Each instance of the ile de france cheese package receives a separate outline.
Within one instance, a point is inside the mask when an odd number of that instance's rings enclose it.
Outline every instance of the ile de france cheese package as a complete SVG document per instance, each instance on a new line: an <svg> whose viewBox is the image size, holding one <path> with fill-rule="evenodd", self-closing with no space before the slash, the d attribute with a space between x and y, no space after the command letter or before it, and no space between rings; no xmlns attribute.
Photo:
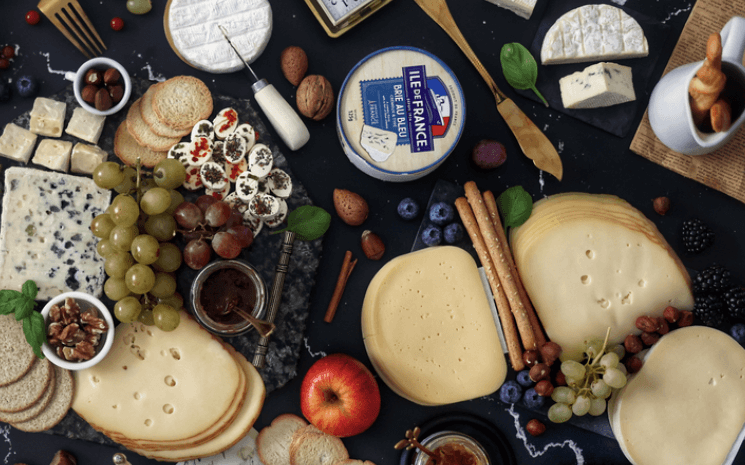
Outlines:
<svg viewBox="0 0 745 465"><path fill-rule="evenodd" d="M341 87L337 104L337 131L344 151L355 166L370 176L387 181L401 182L419 178L433 171L447 158L457 143L464 127L465 105L462 89L452 70L435 56L423 50L410 47L391 47L372 53L359 62L350 72Z"/></svg>

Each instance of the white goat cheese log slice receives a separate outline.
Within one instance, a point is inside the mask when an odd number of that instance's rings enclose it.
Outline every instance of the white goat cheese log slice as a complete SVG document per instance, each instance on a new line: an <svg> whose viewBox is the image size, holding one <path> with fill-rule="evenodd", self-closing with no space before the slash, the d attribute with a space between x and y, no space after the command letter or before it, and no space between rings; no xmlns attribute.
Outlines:
<svg viewBox="0 0 745 465"><path fill-rule="evenodd" d="M570 109L585 109L605 107L636 100L632 79L632 71L630 67L609 63L602 62L590 66L579 72L561 78L559 82L563 106Z"/></svg>
<svg viewBox="0 0 745 465"><path fill-rule="evenodd" d="M34 280L39 288L38 300L45 300L67 291L80 291L96 296L101 295L105 279L104 262L96 252L97 239L90 233L90 221L108 207L111 195L110 191L98 188L92 179L26 168L13 167L6 170L2 217L0 224L0 288L21 290L23 283L29 279Z"/></svg>
<svg viewBox="0 0 745 465"><path fill-rule="evenodd" d="M712 328L700 326L692 326L674 330L661 338L645 355L642 369L630 378L626 386L614 394L608 405L609 418L613 432L628 460L635 465L677 465L681 464L714 465L732 464L742 438L738 438L745 422L745 349L727 334Z"/></svg>
<svg viewBox="0 0 745 465"><path fill-rule="evenodd" d="M648 42L639 23L621 9L610 5L587 5L571 10L559 18L546 33L541 50L541 64L555 64L643 57L647 56L649 52Z"/></svg>
<svg viewBox="0 0 745 465"><path fill-rule="evenodd" d="M36 143L37 135L12 123L8 123L5 127L2 136L0 136L0 155L4 156L13 160L24 163L28 163Z"/></svg>
<svg viewBox="0 0 745 465"><path fill-rule="evenodd" d="M522 225L511 230L511 243L514 259L524 285L550 340L557 342L563 349L562 358L580 359L587 339L603 339L610 326L609 344L621 343L629 333L640 334L634 323L639 315L661 316L666 306L671 305L683 310L691 310L693 306L690 278L683 264L651 221L625 201L615 196L567 192L536 201L531 217Z"/></svg>
<svg viewBox="0 0 745 465"><path fill-rule="evenodd" d="M529 19L533 11L536 4L536 0L486 0L500 7L510 10L522 18Z"/></svg>

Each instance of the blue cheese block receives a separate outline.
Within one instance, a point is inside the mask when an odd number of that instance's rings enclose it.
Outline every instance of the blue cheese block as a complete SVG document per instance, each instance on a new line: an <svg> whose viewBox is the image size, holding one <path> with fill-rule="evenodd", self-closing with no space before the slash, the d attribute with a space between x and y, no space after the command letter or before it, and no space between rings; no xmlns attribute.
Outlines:
<svg viewBox="0 0 745 465"><path fill-rule="evenodd" d="M104 261L96 252L97 239L90 233L89 224L94 217L104 212L110 201L110 191L97 188L92 179L19 167L10 167L5 174L5 187L0 225L0 288L21 290L22 284L29 279L34 280L39 288L38 299L45 300L67 291L80 291L99 297L102 293L105 278Z"/></svg>
<svg viewBox="0 0 745 465"><path fill-rule="evenodd" d="M630 67L604 62L587 67L583 70L564 77L559 81L562 101L565 108L574 109L584 109L605 107L636 100L632 79L632 71Z"/></svg>

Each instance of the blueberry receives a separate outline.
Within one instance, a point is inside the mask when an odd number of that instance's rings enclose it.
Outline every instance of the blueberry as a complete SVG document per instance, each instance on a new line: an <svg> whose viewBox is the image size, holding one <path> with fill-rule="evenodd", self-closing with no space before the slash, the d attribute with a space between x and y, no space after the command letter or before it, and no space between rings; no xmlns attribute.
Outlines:
<svg viewBox="0 0 745 465"><path fill-rule="evenodd" d="M454 244L462 240L464 236L464 230L460 223L451 223L445 227L443 232L445 241L449 244Z"/></svg>
<svg viewBox="0 0 745 465"><path fill-rule="evenodd" d="M448 223L453 221L455 214L453 206L447 203L443 202L437 202L430 207L429 213L429 217L432 222L438 225L444 225Z"/></svg>
<svg viewBox="0 0 745 465"><path fill-rule="evenodd" d="M0 102L5 102L9 100L11 96L11 87L8 83L0 81Z"/></svg>
<svg viewBox="0 0 745 465"><path fill-rule="evenodd" d="M501 387L499 393L500 400L503 402L512 404L516 403L521 399L523 392L522 388L516 381L510 380L504 383Z"/></svg>
<svg viewBox="0 0 745 465"><path fill-rule="evenodd" d="M397 211L400 217L405 220L409 220L414 219L418 215L419 211L419 206L414 199L410 198L405 198L398 204Z"/></svg>
<svg viewBox="0 0 745 465"><path fill-rule="evenodd" d="M533 409L539 408L543 406L546 398L539 395L534 388L530 388L525 391L523 398L523 402L526 407Z"/></svg>
<svg viewBox="0 0 745 465"><path fill-rule="evenodd" d="M442 229L435 225L431 225L426 227L422 233L422 241L428 246L434 246L439 245L442 239Z"/></svg>
<svg viewBox="0 0 745 465"><path fill-rule="evenodd" d="M25 75L20 77L16 81L16 88L20 96L25 98L32 97L36 95L38 91L38 86L37 82L33 77Z"/></svg>
<svg viewBox="0 0 745 465"><path fill-rule="evenodd" d="M740 345L745 345L745 324L741 323L737 323L730 328L730 334Z"/></svg>
<svg viewBox="0 0 745 465"><path fill-rule="evenodd" d="M517 381L521 386L528 387L532 386L534 384L532 380L530 379L529 375L529 371L530 370L526 369L517 373Z"/></svg>

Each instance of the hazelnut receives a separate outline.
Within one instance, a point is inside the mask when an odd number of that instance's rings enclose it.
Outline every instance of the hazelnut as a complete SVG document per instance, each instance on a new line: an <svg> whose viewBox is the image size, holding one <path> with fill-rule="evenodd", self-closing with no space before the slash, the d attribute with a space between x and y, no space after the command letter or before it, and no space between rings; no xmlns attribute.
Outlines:
<svg viewBox="0 0 745 465"><path fill-rule="evenodd" d="M533 436L538 436L542 434L546 431L546 427L543 423L536 419L531 419L526 426L526 431Z"/></svg>
<svg viewBox="0 0 745 465"><path fill-rule="evenodd" d="M77 460L71 453L64 450L58 450L53 457L52 461L51 461L50 465L77 465Z"/></svg>
<svg viewBox="0 0 745 465"><path fill-rule="evenodd" d="M100 111L104 111L109 110L112 106L112 100L109 94L107 89L101 88L96 92L95 97L94 105L96 109Z"/></svg>
<svg viewBox="0 0 745 465"><path fill-rule="evenodd" d="M651 346L658 342L660 338L659 334L655 332L643 332L640 337L641 341L647 346Z"/></svg>
<svg viewBox="0 0 745 465"><path fill-rule="evenodd" d="M532 367L536 365L539 361L539 354L537 350L530 349L532 350L526 350L522 355L523 361L527 367Z"/></svg>
<svg viewBox="0 0 745 465"><path fill-rule="evenodd" d="M330 83L325 77L318 75L309 75L302 80L297 90L296 103L301 114L316 121L324 119L331 111L334 105L334 94Z"/></svg>
<svg viewBox="0 0 745 465"><path fill-rule="evenodd" d="M113 104L118 104L122 100L124 92L124 87L120 84L115 84L107 86L107 88Z"/></svg>
<svg viewBox="0 0 745 465"><path fill-rule="evenodd" d="M529 376L532 381L537 382L548 378L550 373L548 366L544 363L537 363L531 368L529 372Z"/></svg>
<svg viewBox="0 0 745 465"><path fill-rule="evenodd" d="M670 207L670 202L669 198L665 197L658 197L653 200L653 205L654 211L660 215L665 215Z"/></svg>
<svg viewBox="0 0 745 465"><path fill-rule="evenodd" d="M634 354L638 353L643 349L643 345L641 339L637 335L629 334L624 341L624 347L627 353Z"/></svg>
<svg viewBox="0 0 745 465"><path fill-rule="evenodd" d="M81 96L84 101L91 104L95 104L95 96L99 89L97 86L90 84L83 87L81 92Z"/></svg>
<svg viewBox="0 0 745 465"><path fill-rule="evenodd" d="M663 316L668 323L676 323L681 316L681 312L676 308L672 306L669 306L664 309Z"/></svg>
<svg viewBox="0 0 745 465"><path fill-rule="evenodd" d="M663 335L667 334L670 330L669 325L667 321L664 317L659 317L658 320L659 324L659 328L657 332L658 334Z"/></svg>
<svg viewBox="0 0 745 465"><path fill-rule="evenodd" d="M560 345L552 341L546 341L539 349L543 362L548 366L550 366L558 359L562 352L562 349Z"/></svg>
<svg viewBox="0 0 745 465"><path fill-rule="evenodd" d="M678 327L683 327L690 326L693 324L694 320L694 316L692 312L690 311L680 311L680 318L679 318L677 323Z"/></svg>
<svg viewBox="0 0 745 465"><path fill-rule="evenodd" d="M103 75L100 70L95 69L91 69L86 72L83 80L84 84L88 85L89 84L97 86L102 86L104 82L103 79Z"/></svg>
<svg viewBox="0 0 745 465"><path fill-rule="evenodd" d="M640 330L646 332L656 332L659 328L659 324L656 318L654 318L647 316L641 316L636 319L635 326Z"/></svg>
<svg viewBox="0 0 745 465"><path fill-rule="evenodd" d="M628 373L634 373L638 372L641 368L643 364L642 360L637 357L629 357L624 363L625 366Z"/></svg>
<svg viewBox="0 0 745 465"><path fill-rule="evenodd" d="M543 379L538 382L534 388L536 392L539 396L546 397L550 397L554 391L554 387L552 383L547 379Z"/></svg>
<svg viewBox="0 0 745 465"><path fill-rule="evenodd" d="M555 385L560 386L566 385L566 378L564 374L564 373L559 370L556 374L554 378Z"/></svg>
<svg viewBox="0 0 745 465"><path fill-rule="evenodd" d="M117 84L121 77L121 73L115 68L110 68L106 70L103 76L103 82L107 85Z"/></svg>
<svg viewBox="0 0 745 465"><path fill-rule="evenodd" d="M289 82L295 86L298 86L304 78L308 68L308 58L304 50L297 46L289 46L282 51L280 58L280 62L282 73Z"/></svg>
<svg viewBox="0 0 745 465"><path fill-rule="evenodd" d="M361 246L364 253L369 260L379 260L383 255L385 251L385 247L382 241L378 235L366 229L362 234L361 241Z"/></svg>

